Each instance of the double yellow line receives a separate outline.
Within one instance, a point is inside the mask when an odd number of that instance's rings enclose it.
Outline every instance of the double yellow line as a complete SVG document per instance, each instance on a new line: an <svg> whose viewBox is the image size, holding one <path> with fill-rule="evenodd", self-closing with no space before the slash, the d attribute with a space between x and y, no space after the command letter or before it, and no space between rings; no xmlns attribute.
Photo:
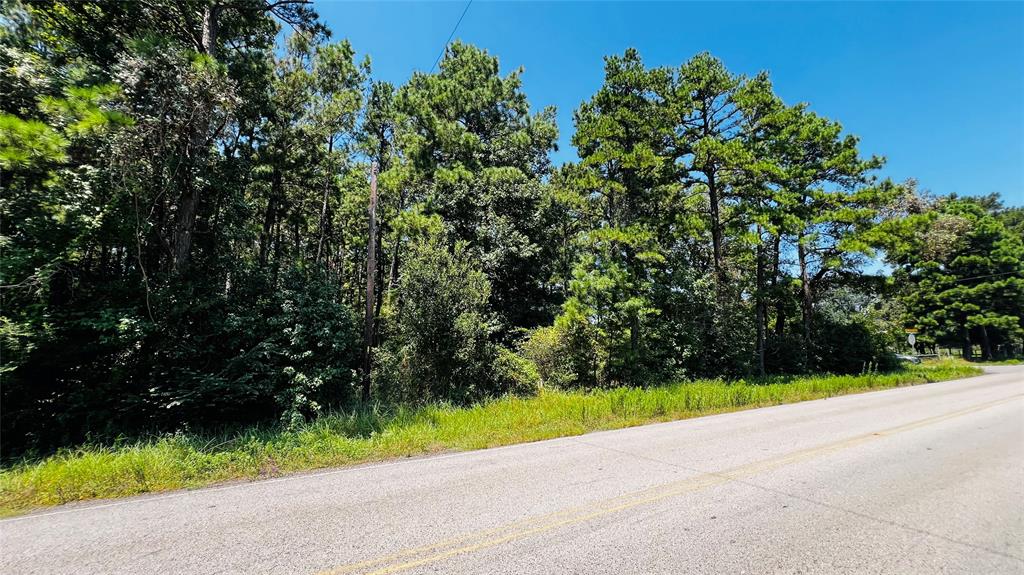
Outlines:
<svg viewBox="0 0 1024 575"><path fill-rule="evenodd" d="M923 427L976 412L1015 400L1024 394L1010 397L862 435L785 454L718 472L702 473L674 482L573 508L504 525L496 528L474 532L428 545L403 550L393 554L342 566L322 572L318 575L339 575L353 573L380 575L395 573L535 535L569 525L577 524L639 506L738 480L846 449L883 437Z"/></svg>

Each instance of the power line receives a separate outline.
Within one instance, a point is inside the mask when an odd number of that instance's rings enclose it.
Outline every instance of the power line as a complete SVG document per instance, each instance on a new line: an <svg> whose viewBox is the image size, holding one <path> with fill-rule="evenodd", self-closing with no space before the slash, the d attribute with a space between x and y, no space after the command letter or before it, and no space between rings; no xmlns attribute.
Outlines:
<svg viewBox="0 0 1024 575"><path fill-rule="evenodd" d="M1009 275L1020 274L1024 272L1016 271L1012 271L1006 272L984 275L962 278L955 280L957 282L994 277Z"/></svg>
<svg viewBox="0 0 1024 575"><path fill-rule="evenodd" d="M429 72L433 73L446 51L448 46L467 12L473 0L469 0L458 20L451 32L445 44Z"/></svg>
<svg viewBox="0 0 1024 575"><path fill-rule="evenodd" d="M953 280L952 283L957 283L965 281L995 277L1019 274L1024 275L1024 272L1018 271L1010 271L1008 272L1003 272L999 273L960 278ZM916 276L920 279L924 279L920 276Z"/></svg>

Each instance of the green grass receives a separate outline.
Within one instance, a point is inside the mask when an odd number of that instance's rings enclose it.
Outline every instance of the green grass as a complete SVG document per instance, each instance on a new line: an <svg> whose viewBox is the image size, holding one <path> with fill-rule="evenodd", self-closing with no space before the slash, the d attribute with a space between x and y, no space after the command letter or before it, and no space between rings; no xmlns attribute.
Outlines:
<svg viewBox="0 0 1024 575"><path fill-rule="evenodd" d="M294 432L272 427L253 428L240 433L219 436L175 434L115 447L87 446L64 451L39 461L18 463L0 471L0 515L12 515L42 507L89 499L122 497L145 493L203 486L229 480L248 480L325 467L346 465L448 451L479 449L784 403L969 376L981 373L978 368L951 362L933 362L888 374L778 378L749 382L696 381L650 388L620 388L588 392L544 391L532 398L506 397L468 408L436 406L385 412L366 412L325 416Z"/></svg>
<svg viewBox="0 0 1024 575"><path fill-rule="evenodd" d="M1024 364L1024 360L1018 359L1005 359L1007 360L989 361L979 361L963 362L970 365L993 366L1012 366Z"/></svg>
<svg viewBox="0 0 1024 575"><path fill-rule="evenodd" d="M948 357L941 359L926 359L925 362L940 362L949 365L980 366L1009 366L1024 365L1024 358L1012 358L997 360L984 361L980 359L965 360L961 357Z"/></svg>

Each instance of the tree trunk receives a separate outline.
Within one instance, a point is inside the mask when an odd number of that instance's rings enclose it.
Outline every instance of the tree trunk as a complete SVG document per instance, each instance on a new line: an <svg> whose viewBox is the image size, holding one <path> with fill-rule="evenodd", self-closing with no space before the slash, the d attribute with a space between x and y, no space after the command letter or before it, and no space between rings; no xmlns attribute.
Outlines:
<svg viewBox="0 0 1024 575"><path fill-rule="evenodd" d="M218 20L219 14L221 7L215 3L204 10L203 18L202 41L202 49L204 53L212 57L216 57L219 27Z"/></svg>
<svg viewBox="0 0 1024 575"><path fill-rule="evenodd" d="M111 276L109 267L110 255L110 248L105 241L102 244L98 266L102 277L107 277Z"/></svg>
<svg viewBox="0 0 1024 575"><path fill-rule="evenodd" d="M785 332L785 319L786 315L785 302L779 289L778 285L780 276L781 264L781 236L776 236L774 241L773 262L773 271L772 284L774 296L776 299L776 314L774 330L777 338L781 340Z"/></svg>
<svg viewBox="0 0 1024 575"><path fill-rule="evenodd" d="M379 241L377 244L378 262L375 281L376 288L375 301L375 308L373 316L375 319L372 341L375 347L380 344L380 339L379 335L380 329L379 320L381 313L384 297L383 281L384 279L383 251ZM379 229L377 234L380 235Z"/></svg>
<svg viewBox="0 0 1024 575"><path fill-rule="evenodd" d="M392 248L392 255L389 273L388 292L390 296L393 289L396 289L400 262L400 252L402 243L402 239L400 233L396 231L394 239L394 244ZM400 214L404 209L407 193L404 187L400 193L398 208L397 212Z"/></svg>
<svg viewBox="0 0 1024 575"><path fill-rule="evenodd" d="M281 219L273 223L273 283L274 287L278 286L278 276L281 269Z"/></svg>
<svg viewBox="0 0 1024 575"><path fill-rule="evenodd" d="M798 239L797 245L801 284L801 304L803 335L805 351L807 355L807 368L813 370L814 368L814 359L812 333L813 296L808 269L807 255L805 246L803 244L803 234Z"/></svg>
<svg viewBox="0 0 1024 575"><path fill-rule="evenodd" d="M392 290L396 288L400 258L399 254L400 250L400 239L397 233L394 246L393 244L391 261L389 268L388 293L390 294Z"/></svg>
<svg viewBox="0 0 1024 575"><path fill-rule="evenodd" d="M182 273L188 268L198 208L200 189L197 183L196 172L200 169L206 154L206 141L212 109L212 103L204 98L198 104L197 124L193 126L186 152L187 164L182 171L182 190L177 206L172 237L172 267L175 272ZM218 18L220 6L214 5L206 8L203 15L202 50L211 57L215 58L218 38Z"/></svg>
<svg viewBox="0 0 1024 575"><path fill-rule="evenodd" d="M324 188L322 199L322 207L319 220L318 229L318 245L314 260L314 263L319 264L322 252L323 252L327 226L326 222L328 213L328 204L330 184L330 172L325 168ZM328 138L328 159L333 151L333 138Z"/></svg>
<svg viewBox="0 0 1024 575"><path fill-rule="evenodd" d="M369 201L369 228L367 250L366 283L366 307L364 341L364 363L362 389L362 400L366 402L370 401L373 338L374 328L374 311L375 291L374 280L377 273L376 256L376 219L377 197L377 163L373 162L371 169L370 196Z"/></svg>
<svg viewBox="0 0 1024 575"><path fill-rule="evenodd" d="M277 220L281 194L282 196L282 176L279 170L275 167L273 170L271 178L271 191L266 210L261 234L260 235L260 248L259 259L261 268L265 267L268 263L269 249L275 224Z"/></svg>
<svg viewBox="0 0 1024 575"><path fill-rule="evenodd" d="M712 238L713 256L713 260L716 280L720 287L725 284L724 269L723 242L721 225L720 210L720 204L721 198L717 187L715 175L712 166L706 174L708 181L710 224Z"/></svg>
<svg viewBox="0 0 1024 575"><path fill-rule="evenodd" d="M982 325L980 328L982 351L982 361L991 361L993 357L990 340L988 335L986 326Z"/></svg>
<svg viewBox="0 0 1024 575"><path fill-rule="evenodd" d="M199 198L198 188L193 180L190 169L185 169L182 183L183 187L175 215L174 227L172 235L172 267L175 272L182 273L187 269L190 258L192 239L195 224Z"/></svg>
<svg viewBox="0 0 1024 575"><path fill-rule="evenodd" d="M960 326L962 347L962 357L964 360L971 361L973 353L969 330L966 325L966 320L961 320Z"/></svg>
<svg viewBox="0 0 1024 575"><path fill-rule="evenodd" d="M757 364L758 374L763 377L765 373L765 347L766 315L764 294L765 290L765 273L764 250L762 242L763 229L758 225L758 243L756 249L756 316Z"/></svg>
<svg viewBox="0 0 1024 575"><path fill-rule="evenodd" d="M638 351L640 339L640 328L638 315L635 312L630 319L630 362L629 369L630 379L629 384L634 385L640 384L636 376L638 370Z"/></svg>

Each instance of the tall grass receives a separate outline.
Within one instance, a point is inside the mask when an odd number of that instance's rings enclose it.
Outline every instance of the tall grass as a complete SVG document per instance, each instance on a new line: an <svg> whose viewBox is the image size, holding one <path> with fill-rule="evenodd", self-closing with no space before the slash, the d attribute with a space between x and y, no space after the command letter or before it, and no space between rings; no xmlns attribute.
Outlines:
<svg viewBox="0 0 1024 575"><path fill-rule="evenodd" d="M963 362L972 365L1003 366L1014 366L1024 364L1024 360L1015 358L1009 359L985 361L981 360L968 362Z"/></svg>
<svg viewBox="0 0 1024 575"><path fill-rule="evenodd" d="M821 398L849 393L958 378L981 373L978 368L946 362L913 367L890 374L780 378L752 381L696 381L650 388L620 388L587 392L545 390L530 398L507 397L467 408L436 406L331 414L292 431L274 427L257 427L229 435L174 434L120 446L87 446L66 450L42 460L21 462L0 471L0 514L11 515L35 508L97 498L108 498L207 485L231 479L255 479L304 470L455 450L478 449L750 408Z"/></svg>

